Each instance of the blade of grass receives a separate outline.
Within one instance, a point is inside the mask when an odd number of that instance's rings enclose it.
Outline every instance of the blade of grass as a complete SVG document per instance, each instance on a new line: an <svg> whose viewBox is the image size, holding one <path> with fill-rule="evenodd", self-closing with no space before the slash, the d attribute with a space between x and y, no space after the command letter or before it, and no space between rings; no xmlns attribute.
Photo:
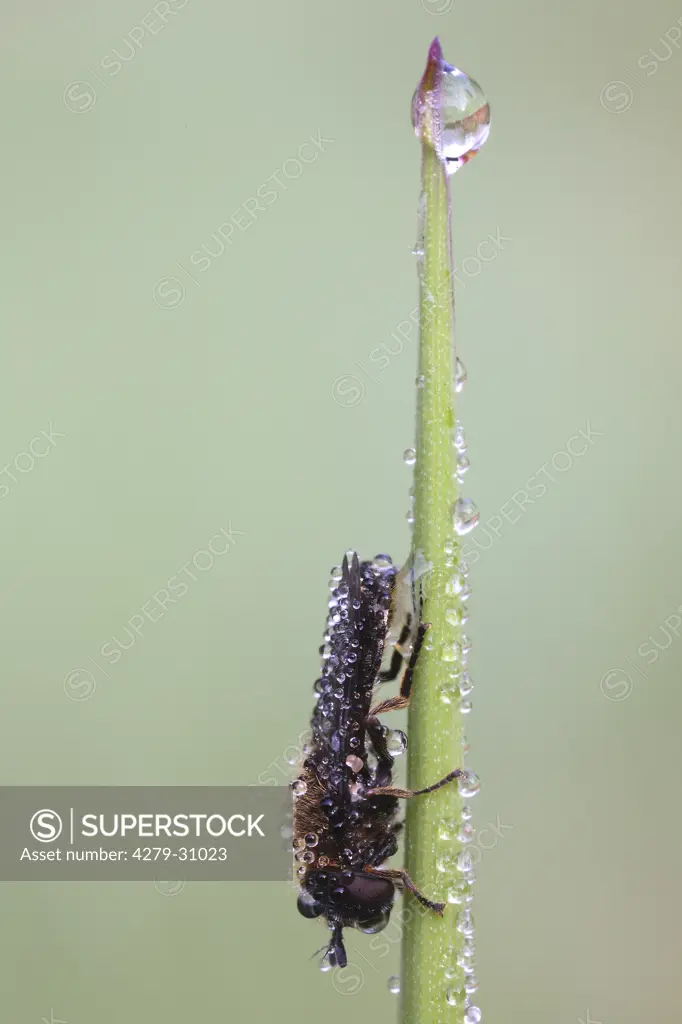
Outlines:
<svg viewBox="0 0 682 1024"><path fill-rule="evenodd" d="M443 60L438 40L434 40L417 95L417 132L422 141L422 186L423 248L420 289L420 333L415 484L413 563L416 573L424 569L422 621L432 624L417 666L409 715L408 780L410 788L421 789L445 776L462 762L462 720L454 694L458 647L461 643L461 627L456 624L461 604L457 595L460 547L453 523L453 507L458 497L456 470L454 388L454 305L451 254L449 181L439 149L442 116ZM463 973L452 976L464 937L456 928L459 907L449 903L442 918L424 909L407 894L401 980L401 1024L441 1024L445 1020L462 1021L464 1010ZM461 817L461 798L456 782L426 796L409 800L406 818L406 867L413 881L431 899L447 902L448 892L462 877L454 866L460 848L456 838Z"/></svg>

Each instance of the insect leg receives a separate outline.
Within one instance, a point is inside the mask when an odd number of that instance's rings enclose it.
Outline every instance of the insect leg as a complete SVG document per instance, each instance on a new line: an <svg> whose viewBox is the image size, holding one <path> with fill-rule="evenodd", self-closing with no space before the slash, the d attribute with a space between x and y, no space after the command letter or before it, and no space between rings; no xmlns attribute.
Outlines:
<svg viewBox="0 0 682 1024"><path fill-rule="evenodd" d="M466 773L461 769L455 769L439 781L423 789L417 790L404 789L386 786L367 789L365 792L365 797L370 797L380 795L390 796L398 798L408 798L416 796L428 794L436 790L460 777L464 777Z"/></svg>
<svg viewBox="0 0 682 1024"><path fill-rule="evenodd" d="M418 659L426 634L430 628L431 623L421 623L419 626L412 653L400 687L399 695L378 704L370 710L370 717L389 711L403 709L409 705L413 678Z"/></svg>
<svg viewBox="0 0 682 1024"><path fill-rule="evenodd" d="M394 681L398 676L405 659L403 654L400 649L404 643L408 640L411 631L410 622L408 621L403 628L396 644L394 644L394 648L389 669L384 672L379 673L378 680L381 683Z"/></svg>
<svg viewBox="0 0 682 1024"><path fill-rule="evenodd" d="M366 867L364 870L376 875L392 880L396 880L411 892L420 903L442 917L446 904L432 901L427 898L415 885L412 881L408 873L403 869L383 869L379 870Z"/></svg>

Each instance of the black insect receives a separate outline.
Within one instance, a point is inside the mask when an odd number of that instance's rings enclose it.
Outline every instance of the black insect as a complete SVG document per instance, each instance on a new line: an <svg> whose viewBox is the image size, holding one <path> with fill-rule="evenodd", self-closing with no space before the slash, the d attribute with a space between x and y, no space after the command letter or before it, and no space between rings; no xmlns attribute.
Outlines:
<svg viewBox="0 0 682 1024"><path fill-rule="evenodd" d="M325 917L333 935L324 955L330 966L345 967L347 959L342 937L343 927L354 926L369 932L379 931L388 921L397 888L407 887L424 906L441 915L445 906L422 895L404 870L382 867L385 860L396 853L401 822L397 820L399 799L430 793L465 773L458 768L428 788L416 791L392 787L393 758L387 746L387 729L379 722L378 714L407 707L418 655L429 626L421 622L413 629L414 614L408 611L393 650L389 670L381 671L386 646L399 624L402 592L411 590L386 555L361 564L356 554L344 558L339 585L333 590L323 656L324 670L314 686L318 696L311 722L312 739L301 773L294 785L293 835L297 876L301 889L298 899L298 911L307 918ZM407 658L402 646L413 636L412 649L397 696L371 706L375 684L396 679Z"/></svg>

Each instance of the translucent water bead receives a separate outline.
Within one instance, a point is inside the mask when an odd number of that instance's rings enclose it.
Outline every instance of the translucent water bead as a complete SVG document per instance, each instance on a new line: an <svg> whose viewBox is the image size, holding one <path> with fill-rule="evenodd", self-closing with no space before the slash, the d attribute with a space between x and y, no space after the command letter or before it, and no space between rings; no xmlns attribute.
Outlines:
<svg viewBox="0 0 682 1024"><path fill-rule="evenodd" d="M442 132L441 152L446 162L446 169L450 175L457 170L480 150L489 136L490 126L490 109L486 98L479 84L463 72L455 67L444 64Z"/></svg>
<svg viewBox="0 0 682 1024"><path fill-rule="evenodd" d="M443 62L443 84L440 153L445 162L447 174L452 174L477 153L488 138L490 127L490 109L485 96L479 84L459 69ZM414 95L412 106L412 122L417 136L421 138L421 123L423 112L422 99L419 88Z"/></svg>
<svg viewBox="0 0 682 1024"><path fill-rule="evenodd" d="M465 366L457 356L455 363L455 390L457 393L461 392L467 379L467 372Z"/></svg>

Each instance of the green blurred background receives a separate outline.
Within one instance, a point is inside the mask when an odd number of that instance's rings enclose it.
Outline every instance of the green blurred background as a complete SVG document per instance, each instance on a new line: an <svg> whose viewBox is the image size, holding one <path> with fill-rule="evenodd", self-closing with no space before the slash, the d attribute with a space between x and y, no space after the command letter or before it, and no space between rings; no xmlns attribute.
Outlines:
<svg viewBox="0 0 682 1024"><path fill-rule="evenodd" d="M409 102L432 37L439 33L447 59L475 75L490 98L494 127L485 151L453 183L459 351L470 373L460 406L473 460L466 487L481 509L481 524L466 544L473 555L471 763L485 783L473 807L482 836L476 906L483 1020L538 1024L679 1021L680 785L680 553L680 131L682 9L669 0L561 4L455 1L221 4L215 1L30 4L4 0L1 36L4 208L0 510L3 686L0 758L2 783L251 784L274 763L286 781L283 752L307 724L325 611L327 572L348 546L405 557L408 474L400 453L412 440L416 339L410 332L400 353L392 335L416 303L415 232L420 152L409 123ZM398 969L398 943L379 956L359 934L348 938L356 981L343 990L308 959L325 934L298 915L286 884L191 884L173 897L141 884L2 885L2 1020L12 1024L183 1024L187 1021L392 1021L396 1007L385 980ZM99 653L154 594L230 523L236 541L113 665ZM47 455L30 462L30 442L51 429L59 434ZM495 259L477 263L477 246L491 235L504 237ZM248 201L275 176L275 197L248 215ZM329 142L298 166L298 148L319 133ZM232 218L232 235L222 254L212 234ZM525 488L534 501L509 516L511 496ZM380 366L372 353L384 343L396 353ZM207 266L191 259L206 244L215 255ZM571 437L589 425L587 451Z"/></svg>

